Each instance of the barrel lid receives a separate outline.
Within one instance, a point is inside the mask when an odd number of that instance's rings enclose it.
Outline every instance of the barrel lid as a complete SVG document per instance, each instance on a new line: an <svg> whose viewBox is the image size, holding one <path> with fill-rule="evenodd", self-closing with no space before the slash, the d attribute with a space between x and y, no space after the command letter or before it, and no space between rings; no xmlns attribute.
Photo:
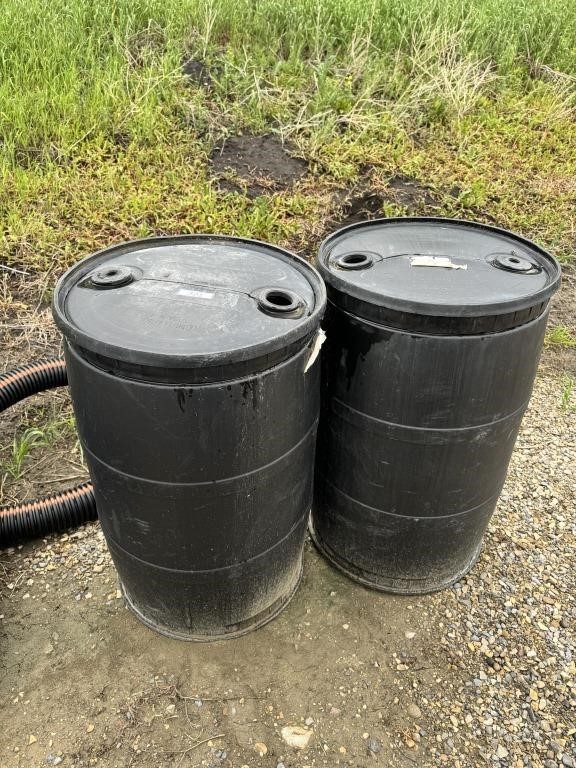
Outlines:
<svg viewBox="0 0 576 768"><path fill-rule="evenodd" d="M260 358L308 336L318 327L325 304L325 288L316 270L300 258L282 249L255 241L223 236L189 235L139 240L111 247L85 258L64 274L57 284L53 305L55 321L69 342L104 357L139 365L166 365L172 368L223 364Z"/></svg>
<svg viewBox="0 0 576 768"><path fill-rule="evenodd" d="M335 294L342 293L367 303L407 313L449 317L475 317L513 313L544 302L557 290L560 280L560 266L552 256L526 239L501 229L477 223L454 219L405 217L376 220L348 226L328 237L321 245L318 262L323 277Z"/></svg>

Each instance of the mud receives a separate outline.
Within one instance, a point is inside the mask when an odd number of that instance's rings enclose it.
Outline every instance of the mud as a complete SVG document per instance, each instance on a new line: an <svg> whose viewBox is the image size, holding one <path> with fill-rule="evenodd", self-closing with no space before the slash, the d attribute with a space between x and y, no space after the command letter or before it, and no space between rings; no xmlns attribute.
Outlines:
<svg viewBox="0 0 576 768"><path fill-rule="evenodd" d="M385 187L375 188L365 181L348 190L342 190L336 197L336 210L327 227L327 233L340 227L384 216L386 205L393 205L404 209L404 215L438 215L442 204L440 198L435 192L412 177L401 175L396 175L389 180Z"/></svg>
<svg viewBox="0 0 576 768"><path fill-rule="evenodd" d="M451 676L450 658L437 652L436 608L424 599L406 599L379 595L351 583L325 563L309 544L305 553L305 578L295 598L281 616L260 630L238 639L210 644L184 643L163 638L140 624L117 596L116 579L97 524L66 537L28 546L2 558L4 593L0 637L3 673L0 689L0 766L42 766L61 756L65 765L148 766L277 766L334 765L373 766L375 757L390 767L418 763L427 739L419 734L425 718L416 726L408 712L415 688L430 695ZM296 725L313 731L312 741L304 753L287 746L281 735L282 727ZM422 747L408 749L403 740L416 733Z"/></svg>
<svg viewBox="0 0 576 768"><path fill-rule="evenodd" d="M211 89L222 73L221 67L211 70L201 59L191 59L185 59L182 63L182 73L187 77L190 84L208 89Z"/></svg>
<svg viewBox="0 0 576 768"><path fill-rule="evenodd" d="M225 192L243 192L253 197L264 192L287 188L291 186L305 175L308 167L306 161L293 155L295 148L287 144L282 144L280 139L270 134L258 136L248 134L229 138L212 152L210 159L211 171L217 180L218 188Z"/></svg>

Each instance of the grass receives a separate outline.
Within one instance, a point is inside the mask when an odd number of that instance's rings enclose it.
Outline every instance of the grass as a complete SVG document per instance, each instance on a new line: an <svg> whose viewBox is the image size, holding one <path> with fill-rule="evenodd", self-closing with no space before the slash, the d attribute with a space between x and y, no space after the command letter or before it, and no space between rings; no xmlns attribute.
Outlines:
<svg viewBox="0 0 576 768"><path fill-rule="evenodd" d="M576 381L573 376L567 374L563 376L562 381L561 406L563 410L572 412L576 411L576 404L574 401L574 394L576 386Z"/></svg>
<svg viewBox="0 0 576 768"><path fill-rule="evenodd" d="M277 241L308 251L316 242L308 234L312 217L326 216L327 196L338 185L356 183L367 166L374 169L368 183L383 186L394 173L408 173L437 188L444 203L437 212L493 220L541 240L566 261L572 256L573 234L570 212L574 194L576 127L573 119L576 64L576 22L569 0L514 0L506 5L492 0L258 0L117 0L113 6L103 0L5 0L0 18L0 193L1 241L6 264L39 272L58 271L79 256L115 240L161 232L220 230ZM210 151L226 135L243 131L274 132L293 142L315 171L314 184L285 195L257 198L218 194L208 175L207 162ZM183 60L201 59L214 75L211 89L192 84L182 71ZM454 186L460 190L456 198L445 192Z"/></svg>
<svg viewBox="0 0 576 768"><path fill-rule="evenodd" d="M552 346L576 349L576 334L570 330L566 325L558 325L548 330L546 335L545 342L547 346Z"/></svg>
<svg viewBox="0 0 576 768"><path fill-rule="evenodd" d="M28 428L18 437L13 439L12 452L10 459L5 463L3 468L6 474L15 479L21 478L23 465L26 458L35 447L47 445L45 434L39 428Z"/></svg>
<svg viewBox="0 0 576 768"><path fill-rule="evenodd" d="M7 266L55 276L78 257L114 241L157 233L219 231L273 240L312 256L324 222L333 220L339 189L359 184L385 191L388 180L398 173L413 176L434 190L439 202L434 213L496 221L540 241L567 263L574 248L573 200L576 193L576 18L568 0L362 0L118 0L112 5L104 0L5 0L0 17L0 241ZM258 196L220 193L209 176L209 154L227 135L250 131L278 133L308 159L313 175L287 192ZM212 86L203 87L186 77L181 64L190 59L202 61L212 74ZM383 202L381 214L409 212L392 201Z"/></svg>
<svg viewBox="0 0 576 768"><path fill-rule="evenodd" d="M0 501L2 500L4 487L8 481L15 482L22 478L36 450L49 447L53 448L64 443L75 435L75 421L73 417L59 413L46 416L41 408L37 418L29 413L27 421L36 421L36 425L26 427L23 431L15 435L11 445L2 449L2 460L0 464Z"/></svg>

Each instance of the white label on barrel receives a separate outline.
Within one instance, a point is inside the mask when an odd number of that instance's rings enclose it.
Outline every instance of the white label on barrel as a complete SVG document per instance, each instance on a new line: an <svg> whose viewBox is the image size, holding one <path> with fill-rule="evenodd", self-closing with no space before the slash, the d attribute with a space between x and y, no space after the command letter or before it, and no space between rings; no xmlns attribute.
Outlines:
<svg viewBox="0 0 576 768"><path fill-rule="evenodd" d="M454 264L449 257L437 256L414 256L410 258L411 266L424 267L435 267L467 270L467 264Z"/></svg>
<svg viewBox="0 0 576 768"><path fill-rule="evenodd" d="M176 291L176 295L180 296L184 296L194 298L206 299L210 299L214 298L214 292L210 292L208 291L195 289L185 288L180 288Z"/></svg>
<svg viewBox="0 0 576 768"><path fill-rule="evenodd" d="M319 354L322 345L326 339L326 335L324 331L320 329L316 337L309 356L306 365L304 369L305 374L312 366L316 360Z"/></svg>

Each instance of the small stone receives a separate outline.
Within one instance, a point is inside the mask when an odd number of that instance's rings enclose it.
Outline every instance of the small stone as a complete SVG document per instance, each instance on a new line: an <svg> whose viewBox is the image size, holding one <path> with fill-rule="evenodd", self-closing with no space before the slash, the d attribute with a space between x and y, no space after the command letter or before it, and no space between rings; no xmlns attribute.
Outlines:
<svg viewBox="0 0 576 768"><path fill-rule="evenodd" d="M562 757L562 765L567 767L565 768L576 768L576 762L573 757L565 753Z"/></svg>
<svg viewBox="0 0 576 768"><path fill-rule="evenodd" d="M420 718L422 715L422 713L419 707L414 703L410 703L407 708L407 712L410 717L416 719Z"/></svg>
<svg viewBox="0 0 576 768"><path fill-rule="evenodd" d="M172 703L167 706L165 710L168 715L174 715L175 713L176 708L175 704Z"/></svg>
<svg viewBox="0 0 576 768"><path fill-rule="evenodd" d="M342 624L342 628L345 630L348 630L349 628L349 624L345 623L346 624Z"/></svg>
<svg viewBox="0 0 576 768"><path fill-rule="evenodd" d="M378 739L374 738L369 738L366 744L367 748L371 753L376 754L380 752L382 747L381 743Z"/></svg>
<svg viewBox="0 0 576 768"><path fill-rule="evenodd" d="M93 732L95 728L94 724L91 723L87 725L86 732L89 733Z"/></svg>
<svg viewBox="0 0 576 768"><path fill-rule="evenodd" d="M340 746L338 751L342 754L346 754L347 752L346 747L342 746Z"/></svg>
<svg viewBox="0 0 576 768"><path fill-rule="evenodd" d="M267 746L265 743L261 742L256 742L254 745L254 750L258 753L260 757L262 757L267 754L268 750Z"/></svg>
<svg viewBox="0 0 576 768"><path fill-rule="evenodd" d="M503 759L507 757L509 753L508 754L508 750L502 745L499 745L496 751L496 755L499 759Z"/></svg>
<svg viewBox="0 0 576 768"><path fill-rule="evenodd" d="M305 724L308 726L310 726L314 724L314 719L311 717L307 717L305 720Z"/></svg>
<svg viewBox="0 0 576 768"><path fill-rule="evenodd" d="M50 655L54 650L52 644L47 644L44 649L45 656L46 655Z"/></svg>
<svg viewBox="0 0 576 768"><path fill-rule="evenodd" d="M286 768L284 763L282 762L278 762L276 766L276 768Z"/></svg>
<svg viewBox="0 0 576 768"><path fill-rule="evenodd" d="M37 738L33 735L29 735L28 741L28 745L31 745L37 742Z"/></svg>
<svg viewBox="0 0 576 768"><path fill-rule="evenodd" d="M410 640L415 638L416 634L416 632L412 631L406 631L405 634L406 639Z"/></svg>
<svg viewBox="0 0 576 768"><path fill-rule="evenodd" d="M340 715L342 710L336 707L332 706L330 710L329 711L329 715L333 717L336 717Z"/></svg>
<svg viewBox="0 0 576 768"><path fill-rule="evenodd" d="M308 745L313 735L313 731L299 726L286 726L281 729L282 739L290 746L296 749L305 749Z"/></svg>

